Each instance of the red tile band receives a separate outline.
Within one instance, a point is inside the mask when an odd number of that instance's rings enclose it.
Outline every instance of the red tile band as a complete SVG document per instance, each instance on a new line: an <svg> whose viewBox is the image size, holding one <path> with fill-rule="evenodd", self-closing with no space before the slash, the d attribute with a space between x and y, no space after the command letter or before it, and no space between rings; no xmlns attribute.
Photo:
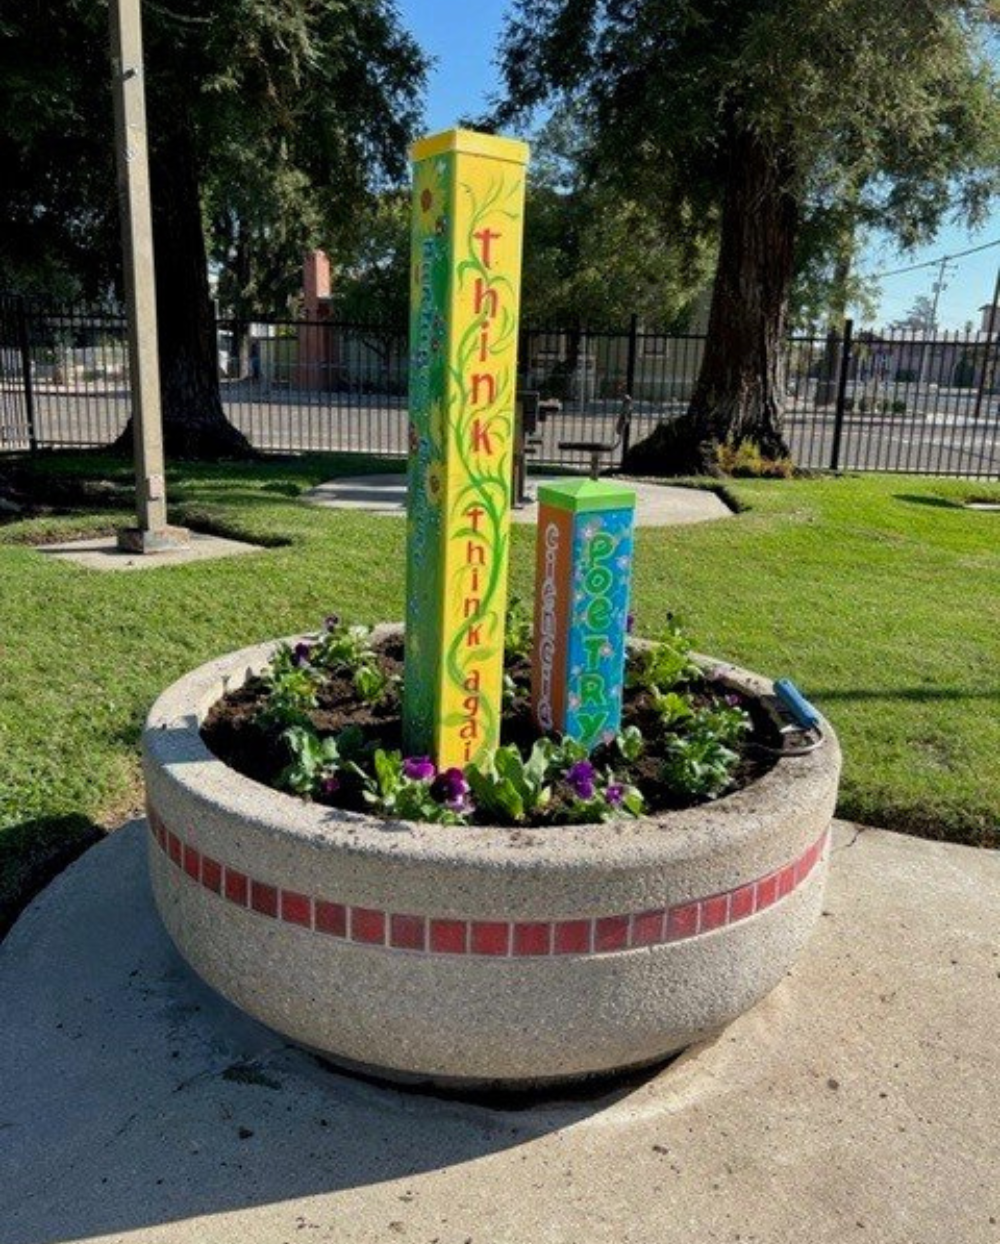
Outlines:
<svg viewBox="0 0 1000 1244"><path fill-rule="evenodd" d="M439 918L347 905L257 881L233 867L223 865L167 829L153 809L149 809L149 825L153 839L181 875L238 906L270 918L353 943L434 954L498 957L535 957L599 955L687 940L739 922L783 900L805 881L823 857L829 833L825 833L798 858L764 876L722 893L635 913L549 921L509 921Z"/></svg>

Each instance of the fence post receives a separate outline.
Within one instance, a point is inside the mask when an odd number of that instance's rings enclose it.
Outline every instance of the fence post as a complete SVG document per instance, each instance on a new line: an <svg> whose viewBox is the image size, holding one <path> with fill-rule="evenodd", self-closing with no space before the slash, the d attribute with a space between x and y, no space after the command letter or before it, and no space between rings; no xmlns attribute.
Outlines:
<svg viewBox="0 0 1000 1244"><path fill-rule="evenodd" d="M36 430L30 344L26 304L24 296L17 296L17 312L18 334L22 368L22 379L25 402L25 412L28 431L30 453L35 453L38 447Z"/></svg>
<svg viewBox="0 0 1000 1244"><path fill-rule="evenodd" d="M834 431L831 455L830 470L839 470L843 425L846 408L846 393L851 354L853 327L853 320L849 318L844 321L844 325L837 390Z"/></svg>
<svg viewBox="0 0 1000 1244"><path fill-rule="evenodd" d="M626 378L626 391L625 396L634 400L635 390L638 341L638 313L632 313L630 320L628 343ZM623 427L621 445L621 455L623 461L630 449L631 430L631 422L627 421Z"/></svg>

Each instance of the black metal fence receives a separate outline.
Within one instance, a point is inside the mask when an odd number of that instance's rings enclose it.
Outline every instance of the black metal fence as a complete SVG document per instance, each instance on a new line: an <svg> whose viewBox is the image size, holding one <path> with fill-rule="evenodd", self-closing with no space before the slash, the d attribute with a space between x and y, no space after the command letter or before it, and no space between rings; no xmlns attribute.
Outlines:
<svg viewBox="0 0 1000 1244"><path fill-rule="evenodd" d="M931 340L914 331L854 331L849 321L840 335L794 334L787 339L784 428L796 462L805 467L941 474L982 478L1000 478L1000 343L994 333L938 334ZM344 451L404 457L407 451L406 413L407 343L403 326L330 321L218 321L220 386L225 412L258 449L276 451ZM112 442L125 424L130 406L124 316L115 309L69 308L0 296L0 450L98 446ZM541 425L538 462L583 468L587 458L560 447L566 441L612 440L622 395L633 396L632 440L685 410L700 366L705 337L645 332L635 319L620 332L525 328L520 339L521 384L561 404Z"/></svg>

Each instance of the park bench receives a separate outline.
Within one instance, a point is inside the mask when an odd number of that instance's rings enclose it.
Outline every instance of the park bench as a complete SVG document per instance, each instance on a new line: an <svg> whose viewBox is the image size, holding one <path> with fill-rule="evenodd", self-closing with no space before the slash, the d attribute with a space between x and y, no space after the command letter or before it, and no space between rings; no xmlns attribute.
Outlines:
<svg viewBox="0 0 1000 1244"><path fill-rule="evenodd" d="M600 476L602 461L611 458L625 440L631 422L632 410L632 398L626 394L622 399L622 406L615 423L614 441L558 441L558 448L565 451L585 453L590 456L591 461L589 474L592 479L597 480Z"/></svg>

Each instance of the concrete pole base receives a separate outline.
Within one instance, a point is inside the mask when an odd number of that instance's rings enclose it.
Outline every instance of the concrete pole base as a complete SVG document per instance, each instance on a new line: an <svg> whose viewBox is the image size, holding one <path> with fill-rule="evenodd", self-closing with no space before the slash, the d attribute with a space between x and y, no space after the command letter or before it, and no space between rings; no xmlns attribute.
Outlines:
<svg viewBox="0 0 1000 1244"><path fill-rule="evenodd" d="M117 534L118 547L123 551L145 554L169 551L187 548L190 544L190 533L187 528L172 526L164 526L153 529L129 528L120 529Z"/></svg>

